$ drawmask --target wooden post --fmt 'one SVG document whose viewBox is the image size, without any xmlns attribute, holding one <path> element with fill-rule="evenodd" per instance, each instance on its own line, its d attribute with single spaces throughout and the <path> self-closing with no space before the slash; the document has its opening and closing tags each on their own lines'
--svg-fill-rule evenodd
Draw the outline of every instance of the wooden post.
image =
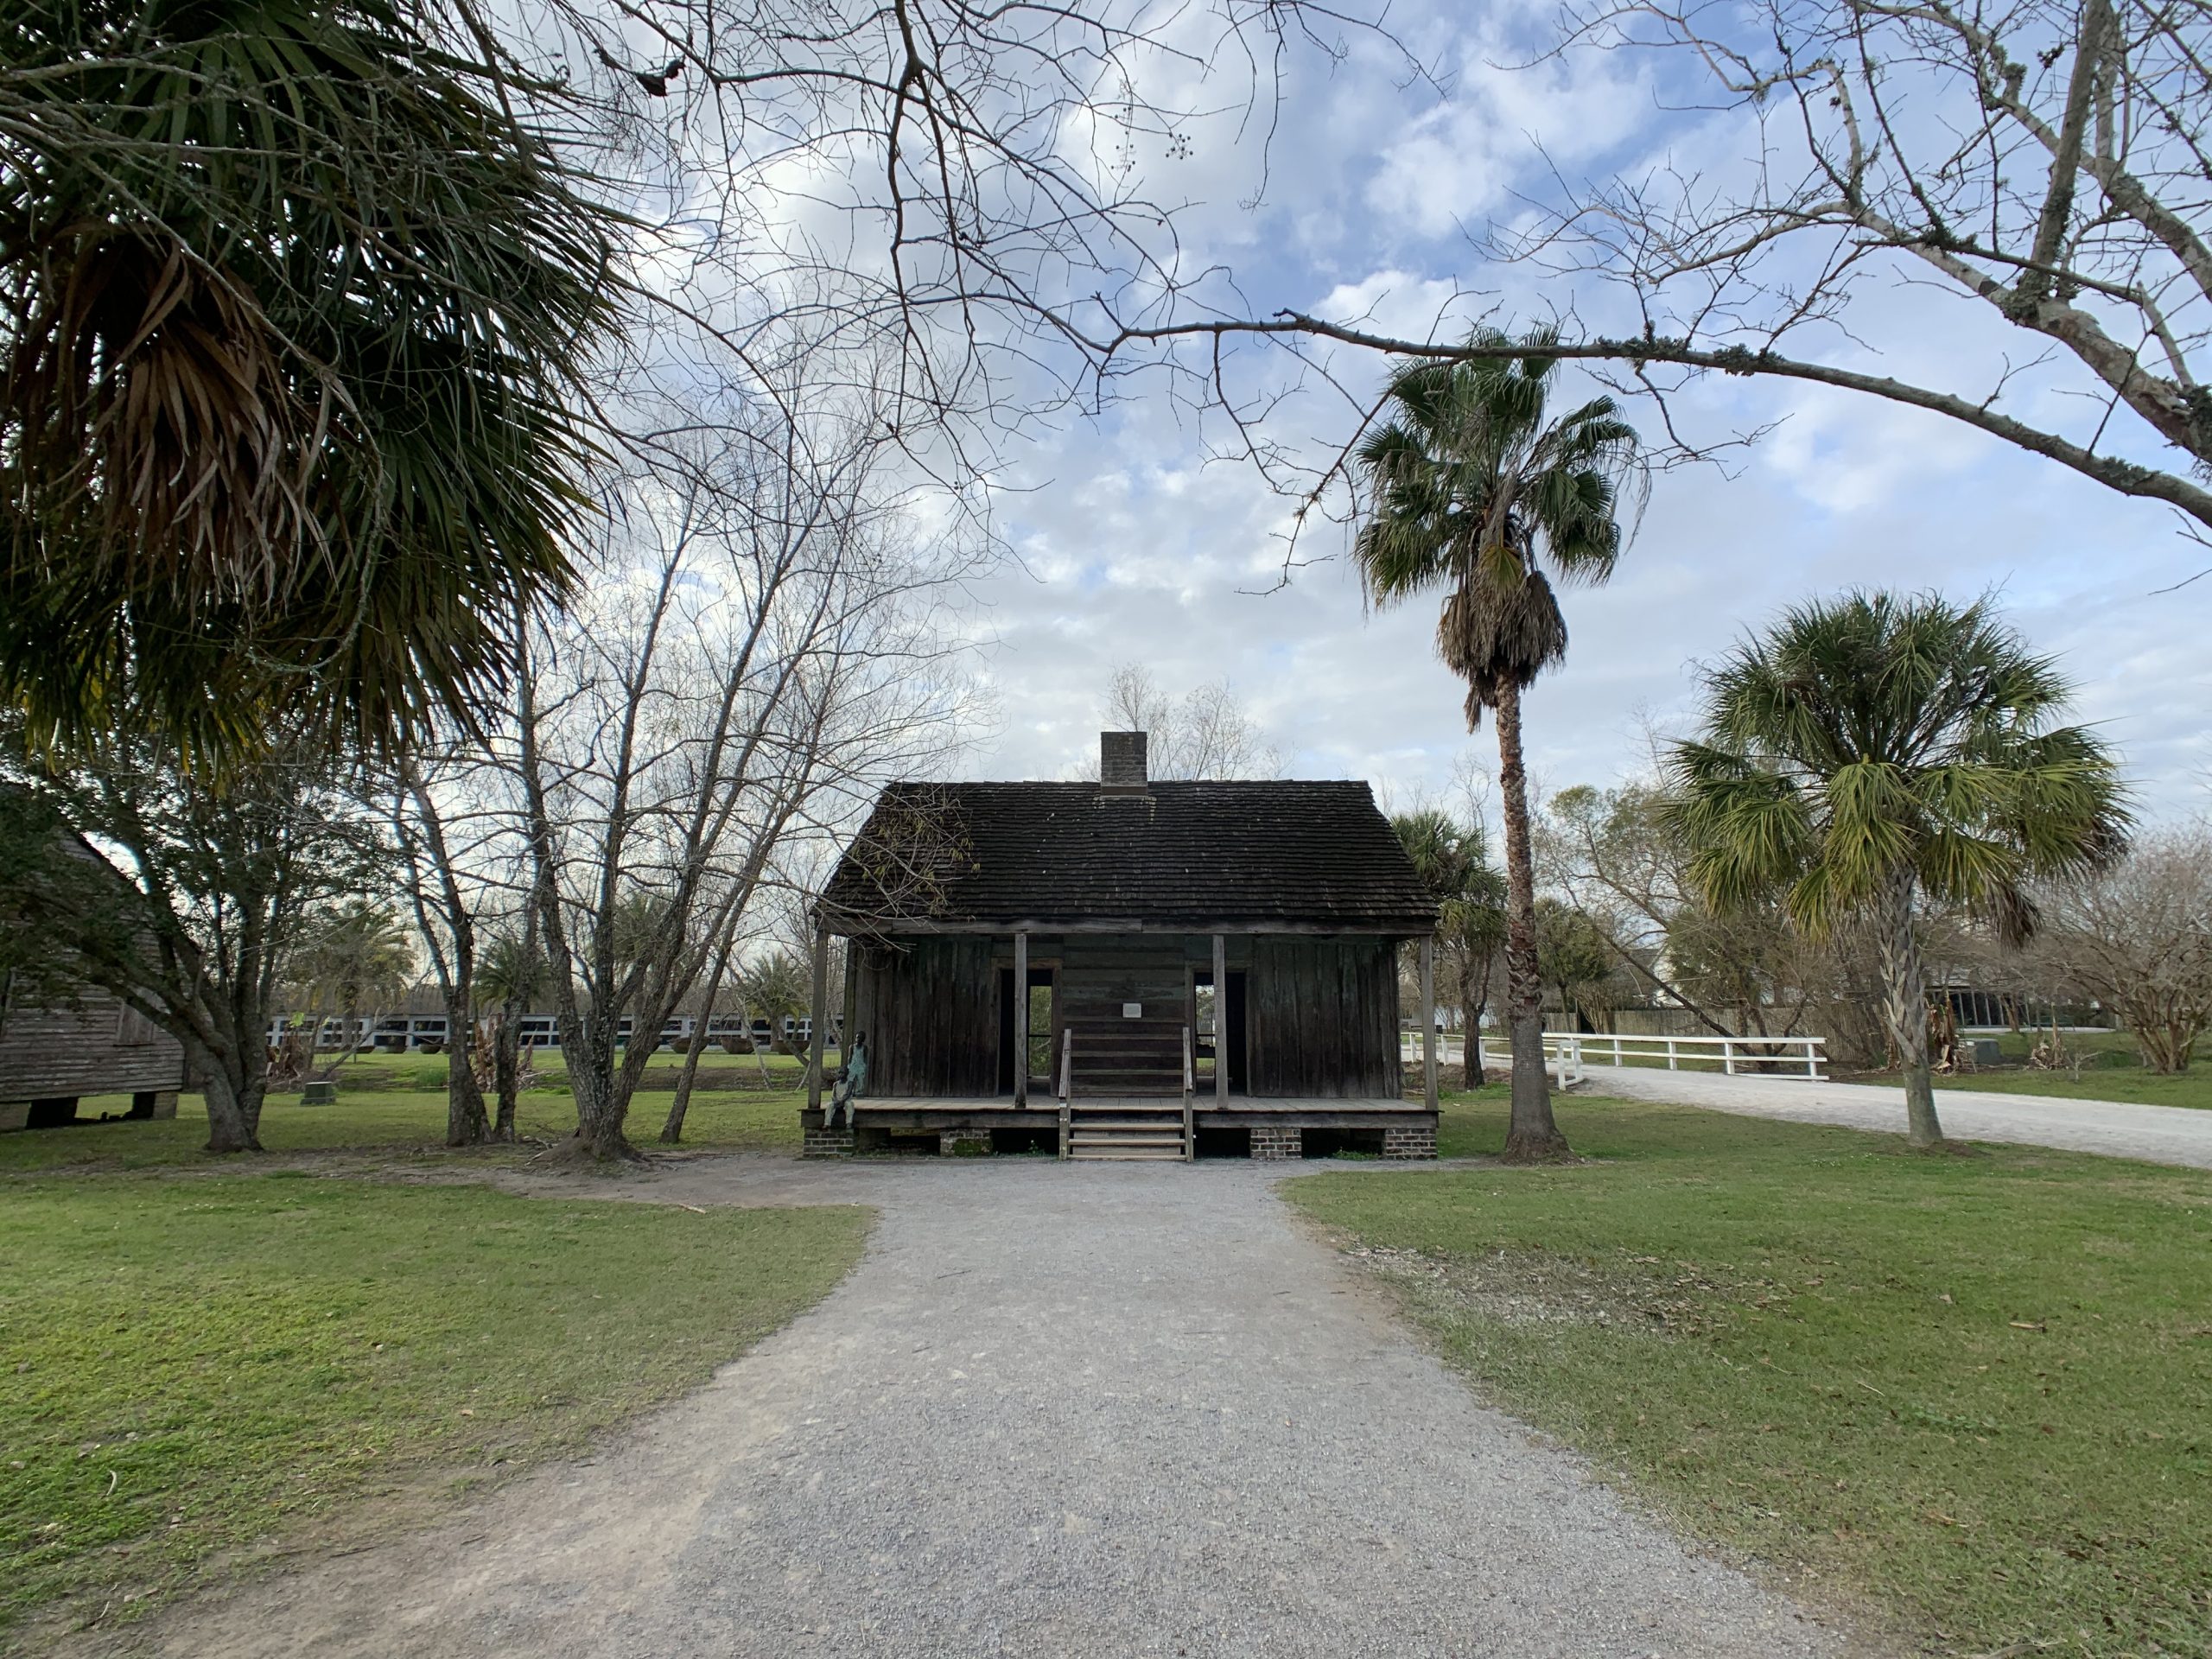
<svg viewBox="0 0 2212 1659">
<path fill-rule="evenodd" d="M 1025 931 L 1017 931 L 1014 937 L 1014 994 L 1015 1001 L 1014 1021 L 1014 1097 L 1016 1109 L 1027 1108 L 1029 1082 L 1028 1062 L 1031 1034 L 1028 959 L 1028 934 Z"/>
<path fill-rule="evenodd" d="M 1227 1014 L 1225 936 L 1217 932 L 1212 936 L 1213 1001 L 1215 1065 L 1214 1083 L 1215 1103 L 1217 1109 L 1227 1109 L 1230 1070 Z"/>
<path fill-rule="evenodd" d="M 858 945 L 855 939 L 848 938 L 840 1033 L 841 1072 L 850 1065 L 857 1015 Z"/>
<path fill-rule="evenodd" d="M 827 1020 L 827 984 L 829 931 L 825 924 L 817 923 L 813 961 L 810 1046 L 807 1071 L 808 1109 L 819 1111 L 823 1097 L 823 1054 Z"/>
<path fill-rule="evenodd" d="M 1434 947 L 1433 935 L 1422 938 L 1420 951 L 1421 1009 L 1423 1054 L 1424 1098 L 1427 1109 L 1434 1113 L 1439 1108 L 1438 1073 L 1435 1048 Z"/>
</svg>

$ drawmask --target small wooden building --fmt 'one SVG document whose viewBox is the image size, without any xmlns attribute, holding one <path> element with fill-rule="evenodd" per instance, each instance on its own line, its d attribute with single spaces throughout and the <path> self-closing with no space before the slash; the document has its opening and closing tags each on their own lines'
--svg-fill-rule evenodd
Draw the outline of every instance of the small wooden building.
<svg viewBox="0 0 2212 1659">
<path fill-rule="evenodd" d="M 182 1049 L 177 1039 L 110 994 L 89 986 L 81 988 L 71 1007 L 16 1007 L 0 982 L 0 1130 L 63 1126 L 79 1121 L 80 1100 L 90 1096 L 129 1096 L 130 1101 L 97 1116 L 132 1118 L 173 1118 L 184 1072 Z"/>
<path fill-rule="evenodd" d="M 1144 733 L 1104 733 L 1100 783 L 908 784 L 887 790 L 818 901 L 815 1032 L 834 1014 L 823 977 L 830 936 L 848 940 L 842 1030 L 867 1042 L 868 1074 L 849 1119 L 826 1128 L 818 1039 L 804 1120 L 811 1154 L 893 1147 L 1052 1151 L 1071 1157 L 1294 1156 L 1347 1149 L 1394 1157 L 1433 1156 L 1436 1120 L 1433 1052 L 1421 1097 L 1405 1097 L 1396 954 L 1413 940 L 1428 963 L 1436 908 L 1364 783 L 1294 781 L 1154 782 L 1147 777 Z"/>
<path fill-rule="evenodd" d="M 174 1118 L 186 1070 L 181 1043 L 111 993 L 87 983 L 73 985 L 62 1006 L 44 1006 L 25 993 L 25 982 L 11 972 L 0 972 L 0 1131 L 64 1126 L 79 1121 L 79 1104 L 86 1096 L 127 1096 L 130 1101 L 94 1115 L 99 1118 Z M 56 849 L 112 875 L 112 869 L 80 836 L 62 835 Z"/>
</svg>

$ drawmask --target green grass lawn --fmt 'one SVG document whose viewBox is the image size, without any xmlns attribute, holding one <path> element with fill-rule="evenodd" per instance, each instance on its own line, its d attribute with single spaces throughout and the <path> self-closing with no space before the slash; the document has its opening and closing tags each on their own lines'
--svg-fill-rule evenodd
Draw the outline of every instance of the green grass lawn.
<svg viewBox="0 0 2212 1659">
<path fill-rule="evenodd" d="M 2064 1040 L 2082 1056 L 2078 1081 L 2071 1071 L 2031 1070 L 2024 1062 L 2037 1039 L 2035 1033 L 1995 1033 L 2008 1062 L 2005 1066 L 1958 1075 L 1936 1075 L 1936 1088 L 2009 1092 L 2055 1097 L 2096 1099 L 2212 1109 L 2212 1063 L 2200 1064 L 2180 1074 L 2160 1075 L 2144 1069 L 2134 1038 L 2124 1033 L 2065 1033 Z"/>
<path fill-rule="evenodd" d="M 447 1106 L 443 1089 L 350 1088 L 341 1080 L 335 1106 L 302 1107 L 297 1092 L 270 1096 L 264 1110 L 260 1140 L 268 1152 L 349 1151 L 512 1162 L 537 1152 L 537 1147 L 494 1147 L 455 1154 L 443 1149 Z M 208 1134 L 204 1105 L 197 1096 L 186 1095 L 175 1120 L 86 1122 L 72 1128 L 0 1134 L 0 1173 L 97 1164 L 129 1168 L 213 1160 L 201 1152 Z M 804 1093 L 795 1087 L 787 1092 L 702 1091 L 694 1095 L 687 1116 L 683 1148 L 696 1150 L 793 1150 L 801 1144 L 798 1113 Z M 574 1103 L 563 1085 L 524 1091 L 518 1100 L 518 1123 L 524 1135 L 541 1142 L 571 1135 L 575 1122 Z M 633 1098 L 627 1131 L 640 1147 L 653 1147 L 673 1096 L 666 1091 L 639 1091 Z M 86 1118 L 128 1108 L 127 1096 L 86 1099 L 79 1109 Z"/>
<path fill-rule="evenodd" d="M 73 1173 L 8 1182 L 9 1274 L 0 1294 L 0 1370 L 10 1384 L 0 1491 L 0 1625 L 60 1600 L 76 1618 L 118 1618 L 263 1547 L 339 1538 L 374 1521 L 378 1494 L 433 1500 L 465 1482 L 579 1447 L 594 1433 L 688 1389 L 825 1293 L 859 1257 L 868 1213 L 853 1207 L 691 1211 L 666 1205 L 522 1198 L 474 1186 L 397 1185 L 280 1172 L 196 1179 Z"/>
<path fill-rule="evenodd" d="M 1566 1440 L 1689 1529 L 1859 1601 L 1867 1596 L 1942 1652 L 2084 1656 L 2212 1654 L 2212 1175 L 2009 1146 L 1974 1159 L 1911 1155 L 1893 1138 L 1675 1108 L 1573 1098 L 1560 1103 L 1561 1125 L 1589 1164 L 1561 1168 L 1319 1173 L 1287 1185 L 1294 1201 L 1370 1252 L 1447 1358 L 1510 1411 Z M 1451 1103 L 1441 1137 L 1446 1156 L 1500 1145 L 1503 1105 L 1480 1096 Z"/>
</svg>

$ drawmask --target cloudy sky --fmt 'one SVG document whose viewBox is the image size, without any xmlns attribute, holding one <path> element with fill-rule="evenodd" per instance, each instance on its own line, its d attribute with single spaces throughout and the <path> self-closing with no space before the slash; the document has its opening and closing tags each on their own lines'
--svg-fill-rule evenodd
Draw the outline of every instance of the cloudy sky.
<svg viewBox="0 0 2212 1659">
<path fill-rule="evenodd" d="M 1658 477 L 1637 537 L 1610 587 L 1567 594 L 1571 656 L 1529 702 L 1531 764 L 1545 787 L 1614 781 L 1637 766 L 1647 724 L 1680 729 L 1693 706 L 1694 669 L 1793 601 L 1860 583 L 1995 594 L 2036 646 L 2059 655 L 2082 687 L 2078 709 L 2120 745 L 2149 812 L 2194 812 L 2207 804 L 2212 757 L 2203 715 L 2212 688 L 2212 581 L 2162 594 L 2208 563 L 2164 509 L 2128 500 L 1941 418 L 1819 388 L 1737 379 L 1701 385 L 1680 409 L 1707 439 L 1771 424 L 1770 435 L 1726 461 Z M 1020 556 L 978 592 L 999 717 L 995 737 L 967 762 L 976 777 L 1059 776 L 1092 751 L 1103 683 L 1117 663 L 1144 663 L 1171 693 L 1224 677 L 1304 775 L 1367 778 L 1400 800 L 1446 791 L 1460 757 L 1490 751 L 1464 730 L 1460 689 L 1433 656 L 1433 605 L 1365 614 L 1333 525 L 1307 532 L 1305 566 L 1279 584 L 1288 507 L 1245 465 L 1209 458 L 1209 435 L 1160 389 L 1009 453 L 998 523 Z M 1190 205 L 1179 225 L 1190 260 L 1228 268 L 1255 312 L 1294 307 L 1425 333 L 1455 289 L 1484 294 L 1459 308 L 1527 316 L 1560 298 L 1529 274 L 1486 265 L 1468 232 L 1544 185 L 1548 164 L 1578 180 L 1670 161 L 1726 168 L 1749 142 L 1733 118 L 1688 118 L 1652 67 L 1612 57 L 1502 71 L 1536 36 L 1510 10 L 1488 13 L 1480 29 L 1421 41 L 1450 72 L 1445 90 L 1414 86 L 1382 50 L 1357 46 L 1344 63 L 1298 62 L 1256 211 L 1257 146 L 1202 128 L 1188 156 L 1151 158 L 1147 182 Z M 2011 342 L 1975 306 L 1926 288 L 1862 295 L 1848 351 L 1880 372 L 1930 375 L 1979 393 Z M 1318 403 L 1301 417 L 1313 436 L 1349 428 Z"/>
</svg>

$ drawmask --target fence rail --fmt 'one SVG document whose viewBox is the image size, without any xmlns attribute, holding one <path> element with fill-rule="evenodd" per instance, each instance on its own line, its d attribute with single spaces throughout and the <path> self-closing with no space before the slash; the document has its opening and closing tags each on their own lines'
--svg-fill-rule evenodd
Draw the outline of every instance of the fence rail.
<svg viewBox="0 0 2212 1659">
<path fill-rule="evenodd" d="M 1649 1036 L 1547 1032 L 1543 1035 L 1547 1068 L 1555 1072 L 1561 1088 L 1582 1080 L 1589 1065 L 1662 1067 L 1674 1071 L 1688 1065 L 1700 1069 L 1717 1065 L 1726 1076 L 1745 1073 L 1817 1080 L 1824 1077 L 1825 1039 L 1818 1036 Z M 1487 1034 L 1480 1039 L 1484 1063 L 1510 1063 L 1510 1051 Z"/>
</svg>

